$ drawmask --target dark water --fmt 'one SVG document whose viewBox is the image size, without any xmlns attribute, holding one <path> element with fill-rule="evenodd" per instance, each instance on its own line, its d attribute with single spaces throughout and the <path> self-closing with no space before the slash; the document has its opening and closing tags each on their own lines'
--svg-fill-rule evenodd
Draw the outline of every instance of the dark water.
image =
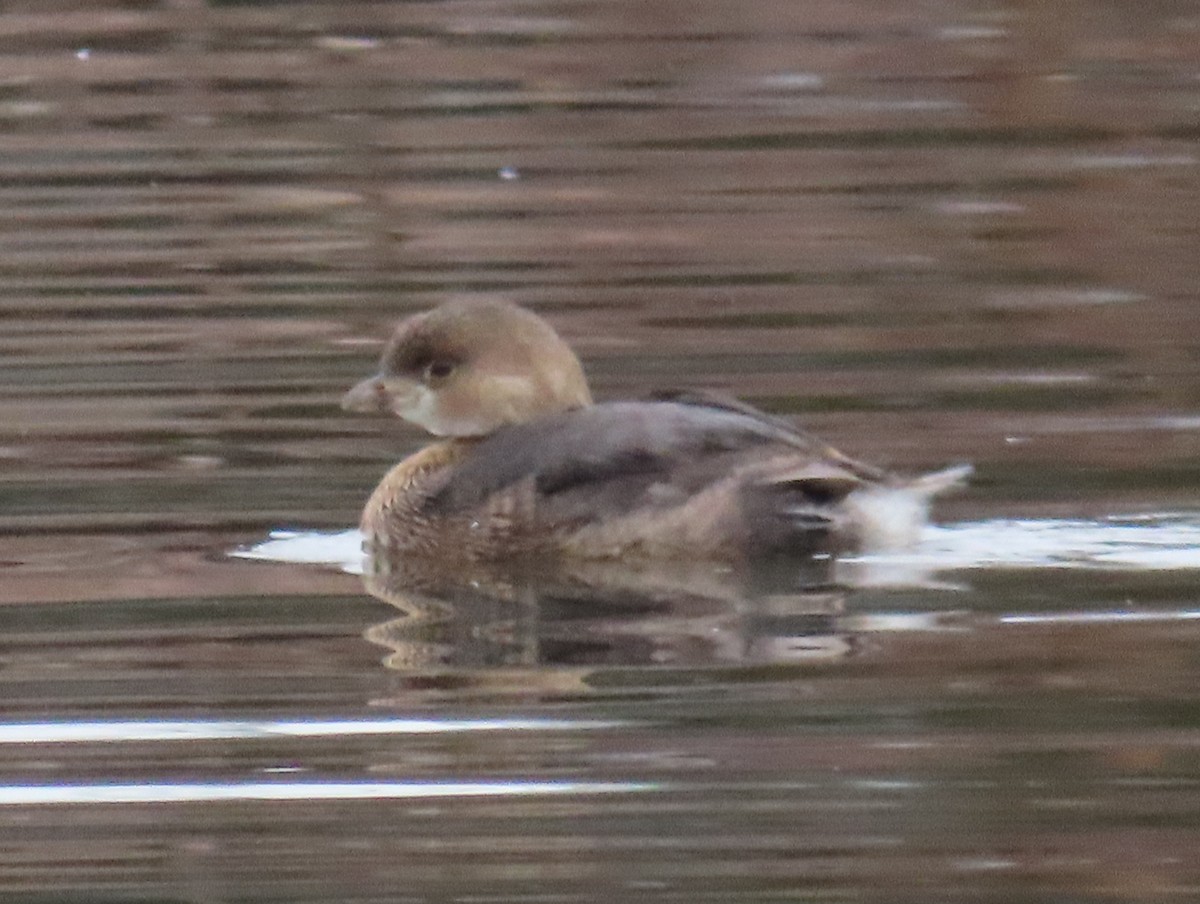
<svg viewBox="0 0 1200 904">
<path fill-rule="evenodd" d="M 17 902 L 646 901 L 1154 902 L 1200 900 L 1200 131 L 1200 16 L 1192 3 L 543 2 L 271 3 L 131 2 L 0 5 L 0 869 L 0 899 Z M 340 413 L 338 395 L 368 369 L 394 319 L 458 294 L 502 294 L 543 312 L 583 354 L 597 397 L 623 397 L 665 384 L 723 388 L 803 423 L 857 456 L 912 472 L 970 459 L 978 476 L 913 553 L 749 575 L 696 568 L 599 574 L 566 586 L 497 579 L 450 592 L 405 575 L 361 571 L 352 524 L 378 475 L 422 440 L 406 427 Z"/>
</svg>

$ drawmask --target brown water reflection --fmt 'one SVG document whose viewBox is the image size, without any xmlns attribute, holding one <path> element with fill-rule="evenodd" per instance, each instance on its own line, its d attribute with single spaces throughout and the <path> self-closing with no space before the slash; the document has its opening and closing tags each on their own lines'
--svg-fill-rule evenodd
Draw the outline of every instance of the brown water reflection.
<svg viewBox="0 0 1200 904">
<path fill-rule="evenodd" d="M 486 688 L 496 669 L 516 667 L 535 670 L 515 681 L 510 673 L 500 677 L 503 684 L 536 691 L 541 674 L 558 690 L 577 682 L 581 689 L 597 678 L 603 684 L 606 667 L 774 663 L 848 654 L 850 642 L 839 634 L 835 618 L 844 610 L 845 589 L 835 584 L 835 560 L 827 558 L 737 570 L 698 563 L 644 563 L 638 566 L 585 562 L 544 575 L 494 569 L 476 574 L 426 574 L 413 563 L 372 562 L 363 584 L 370 594 L 398 608 L 404 615 L 369 628 L 365 638 L 393 650 L 384 662 L 388 667 L 423 675 L 445 671 L 456 691 L 478 684 Z"/>
<path fill-rule="evenodd" d="M 280 529 L 346 529 L 381 472 L 422 439 L 399 426 L 342 415 L 335 405 L 400 315 L 459 294 L 501 293 L 546 314 L 582 354 L 599 398 L 637 395 L 662 384 L 721 388 L 794 418 L 854 455 L 912 473 L 971 459 L 979 479 L 941 512 L 1004 552 L 1000 517 L 1079 518 L 1102 536 L 1118 530 L 1105 516 L 1129 512 L 1168 532 L 1195 506 L 1200 456 L 1200 155 L 1197 14 L 1188 4 L 895 5 L 673 0 L 631 3 L 17 2 L 0 13 L 0 701 L 0 895 L 7 901 L 649 900 L 1166 901 L 1197 896 L 1197 594 L 1190 533 L 1152 563 L 1139 533 L 1116 562 L 1094 554 L 1032 566 L 977 557 L 916 586 L 805 578 L 783 589 L 697 575 L 584 603 L 580 593 L 472 592 L 450 601 L 405 582 L 371 598 L 357 576 L 294 563 L 236 561 L 226 554 Z M 137 802 L 99 803 L 112 786 L 141 788 Z"/>
</svg>

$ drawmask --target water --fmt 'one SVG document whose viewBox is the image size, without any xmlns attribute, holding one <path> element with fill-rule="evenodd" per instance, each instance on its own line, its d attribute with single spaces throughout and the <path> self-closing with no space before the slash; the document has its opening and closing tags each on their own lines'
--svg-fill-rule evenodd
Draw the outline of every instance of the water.
<svg viewBox="0 0 1200 904">
<path fill-rule="evenodd" d="M 998 6 L 745 3 L 148 3 L 6 4 L 0 14 L 0 347 L 0 898 L 13 902 L 466 901 L 1184 901 L 1200 897 L 1197 814 L 1200 810 L 1200 466 L 1200 164 L 1195 12 L 1187 4 Z M 497 574 L 449 588 L 412 571 L 364 568 L 353 524 L 378 475 L 423 439 L 400 425 L 340 413 L 337 397 L 368 370 L 395 318 L 460 294 L 502 294 L 545 313 L 582 354 L 597 397 L 617 399 L 664 385 L 722 388 L 802 423 L 856 456 L 913 473 L 970 460 L 978 473 L 911 552 L 750 573 L 702 568 L 608 569 L 552 584 Z"/>
</svg>

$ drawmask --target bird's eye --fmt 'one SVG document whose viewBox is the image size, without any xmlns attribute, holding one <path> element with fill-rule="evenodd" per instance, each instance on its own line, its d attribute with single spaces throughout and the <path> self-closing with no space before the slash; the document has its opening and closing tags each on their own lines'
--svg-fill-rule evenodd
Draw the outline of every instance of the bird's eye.
<svg viewBox="0 0 1200 904">
<path fill-rule="evenodd" d="M 440 380 L 449 377 L 454 370 L 454 366 L 453 362 L 445 360 L 435 360 L 428 365 L 425 371 L 427 378 Z"/>
</svg>

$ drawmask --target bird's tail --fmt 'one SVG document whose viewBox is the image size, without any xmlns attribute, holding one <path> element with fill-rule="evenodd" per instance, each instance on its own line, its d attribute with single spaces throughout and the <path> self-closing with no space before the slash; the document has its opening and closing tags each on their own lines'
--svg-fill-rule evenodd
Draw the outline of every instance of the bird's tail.
<svg viewBox="0 0 1200 904">
<path fill-rule="evenodd" d="M 969 464 L 960 464 L 914 478 L 905 487 L 928 500 L 947 491 L 963 486 L 975 469 Z"/>
<path fill-rule="evenodd" d="M 844 502 L 861 548 L 867 552 L 903 549 L 915 545 L 927 521 L 931 500 L 936 496 L 963 484 L 974 470 L 970 465 L 963 464 L 930 473 L 901 484 L 866 484 L 849 495 Z"/>
</svg>

